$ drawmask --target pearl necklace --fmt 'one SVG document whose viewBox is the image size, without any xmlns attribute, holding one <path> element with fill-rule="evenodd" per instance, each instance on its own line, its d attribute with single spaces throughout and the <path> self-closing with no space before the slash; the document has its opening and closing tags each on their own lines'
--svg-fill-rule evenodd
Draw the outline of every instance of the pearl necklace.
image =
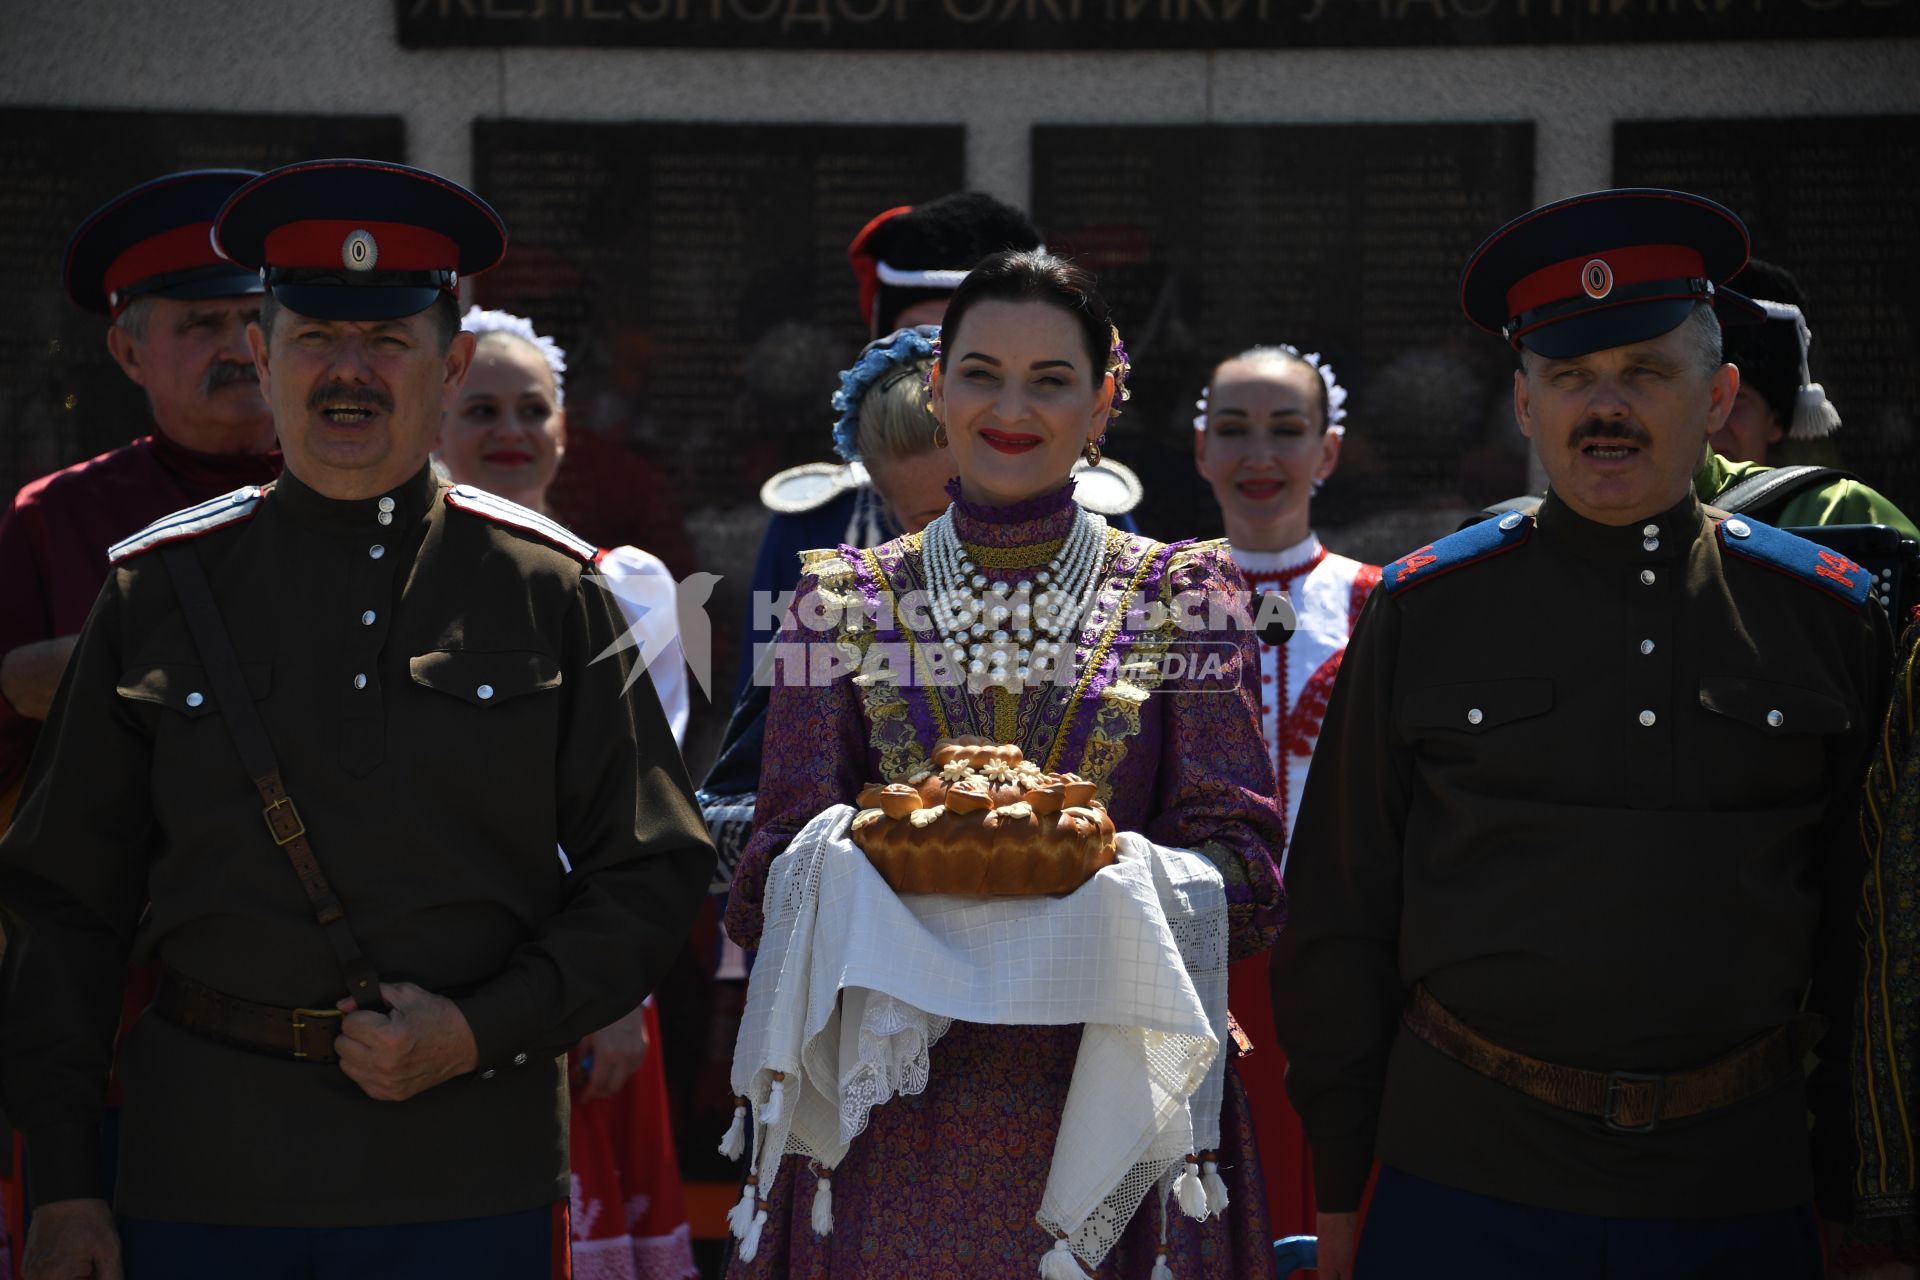
<svg viewBox="0 0 1920 1280">
<path fill-rule="evenodd" d="M 1076 506 L 1073 526 L 1053 558 L 1030 580 L 1010 586 L 1005 580 L 990 582 L 965 549 L 953 525 L 951 509 L 931 522 L 923 533 L 923 547 L 933 624 L 949 657 L 976 689 L 995 685 L 1015 694 L 1032 679 L 1051 679 L 1059 669 L 1069 641 L 1090 609 L 1100 581 L 1098 570 L 1106 540 L 1107 524 L 1103 517 Z"/>
</svg>

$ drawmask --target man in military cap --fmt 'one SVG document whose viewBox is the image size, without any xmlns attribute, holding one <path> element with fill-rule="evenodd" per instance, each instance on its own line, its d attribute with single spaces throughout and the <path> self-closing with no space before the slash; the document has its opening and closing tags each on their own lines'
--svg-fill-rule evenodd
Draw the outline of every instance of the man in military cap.
<svg viewBox="0 0 1920 1280">
<path fill-rule="evenodd" d="M 63 259 L 66 293 L 79 307 L 111 318 L 106 345 L 126 375 L 147 393 L 154 430 L 112 451 L 40 478 L 20 489 L 0 524 L 0 828 L 4 824 L 62 671 L 107 571 L 106 550 L 113 543 L 169 512 L 246 484 L 267 483 L 278 471 L 271 416 L 260 394 L 244 331 L 257 314 L 262 287 L 257 274 L 218 257 L 211 244 L 211 223 L 220 206 L 254 170 L 203 170 L 167 175 L 128 190 L 88 217 L 72 236 Z"/>
<path fill-rule="evenodd" d="M 493 210 L 455 183 L 399 165 L 339 159 L 285 167 L 235 191 L 215 223 L 226 256 L 265 273 L 269 293 L 248 339 L 288 462 L 282 479 L 170 515 L 113 548 L 113 570 L 80 640 L 0 856 L 0 899 L 22 922 L 0 1044 L 0 1088 L 28 1144 L 39 1202 L 28 1244 L 28 1277 L 102 1276 L 157 1277 L 544 1277 L 567 1250 L 563 1049 L 636 1005 L 679 946 L 713 859 L 653 686 L 630 676 L 614 602 L 588 575 L 593 548 L 543 517 L 478 491 L 436 483 L 427 457 L 474 349 L 456 321 L 455 282 L 499 260 L 506 234 Z M 126 1039 L 116 1228 L 96 1166 L 100 1104 L 128 947 L 165 966 L 159 998 Z"/>
<path fill-rule="evenodd" d="M 1784 441 L 1807 443 L 1828 440 L 1842 425 L 1841 415 L 1810 370 L 1811 331 L 1802 290 L 1789 270 L 1754 258 L 1728 285 L 1764 310 L 1763 322 L 1728 326 L 1725 335 L 1725 356 L 1741 373 L 1734 405 L 1721 429 L 1714 432 L 1706 458 L 1695 479 L 1695 492 L 1707 503 L 1739 483 L 1769 473 L 1774 447 Z M 1869 486 L 1842 474 L 1810 472 L 1779 504 L 1761 517 L 1781 527 L 1806 527 L 1836 524 L 1886 524 L 1919 541 L 1920 530 L 1888 499 Z"/>
<path fill-rule="evenodd" d="M 1537 518 L 1510 512 L 1389 564 L 1348 649 L 1306 787 L 1290 865 L 1291 920 L 1272 961 L 1276 1019 L 1315 1163 L 1324 1278 L 1420 1275 L 1437 1256 L 1459 1273 L 1508 1277 L 1818 1277 L 1822 1268 L 1812 1202 L 1834 1205 L 1852 1163 L 1843 1063 L 1801 1078 L 1816 1015 L 1844 1023 L 1852 969 L 1847 952 L 1861 869 L 1853 806 L 1884 692 L 1890 642 L 1866 572 L 1841 556 L 1753 521 L 1708 516 L 1690 487 L 1699 456 L 1733 403 L 1739 374 L 1721 359 L 1716 309 L 1751 306 L 1719 287 L 1748 257 L 1744 225 L 1713 202 L 1670 190 L 1613 190 L 1547 205 L 1500 229 L 1475 252 L 1461 281 L 1466 314 L 1519 352 L 1514 411 L 1552 483 Z M 1355 1214 L 1374 1161 L 1382 1167 L 1355 1265 Z M 1826 1043 L 1844 1054 L 1845 1026 L 1832 1026 Z M 1808 1098 L 1819 1120 L 1809 1152 Z"/>
</svg>

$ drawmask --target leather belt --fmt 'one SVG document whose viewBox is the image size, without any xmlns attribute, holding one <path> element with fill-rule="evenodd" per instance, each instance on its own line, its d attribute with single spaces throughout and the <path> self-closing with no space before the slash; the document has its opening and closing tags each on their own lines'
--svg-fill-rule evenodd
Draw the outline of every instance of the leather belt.
<svg viewBox="0 0 1920 1280">
<path fill-rule="evenodd" d="M 233 1046 L 276 1057 L 316 1063 L 335 1063 L 340 1059 L 334 1045 L 344 1015 L 337 1009 L 289 1008 L 257 1003 L 219 992 L 171 970 L 165 970 L 153 1008 L 155 1012 L 184 1029 Z"/>
<path fill-rule="evenodd" d="M 1609 1130 L 1625 1133 L 1651 1133 L 1664 1121 L 1706 1114 L 1760 1095 L 1802 1078 L 1802 1057 L 1820 1035 L 1819 1019 L 1807 1015 L 1763 1034 L 1716 1061 L 1695 1068 L 1665 1073 L 1586 1070 L 1543 1061 L 1504 1047 L 1473 1030 L 1444 1008 L 1423 986 L 1417 986 L 1402 1019 L 1408 1030 L 1432 1047 L 1489 1078 L 1550 1105 L 1601 1119 Z"/>
</svg>

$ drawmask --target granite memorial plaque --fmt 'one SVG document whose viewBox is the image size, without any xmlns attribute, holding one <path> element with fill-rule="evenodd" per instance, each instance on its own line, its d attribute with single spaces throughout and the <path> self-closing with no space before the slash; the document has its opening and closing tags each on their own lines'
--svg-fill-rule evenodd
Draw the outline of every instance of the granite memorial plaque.
<svg viewBox="0 0 1920 1280">
<path fill-rule="evenodd" d="M 81 220 L 119 192 L 148 179 L 182 169 L 216 167 L 270 168 L 319 155 L 354 155 L 397 160 L 404 157 L 404 122 L 393 116 L 331 116 L 0 108 L 0 267 L 11 288 L 10 304 L 0 316 L 0 495 L 8 496 L 30 479 L 128 442 L 152 430 L 143 394 L 120 371 L 104 345 L 105 319 L 73 306 L 62 290 L 63 250 Z"/>
<path fill-rule="evenodd" d="M 1748 223 L 1754 256 L 1792 271 L 1806 298 L 1812 377 L 1825 387 L 1843 422 L 1828 445 L 1783 444 L 1770 457 L 1775 462 L 1807 461 L 1846 466 L 1912 516 L 1920 507 L 1920 252 L 1911 227 L 1920 192 L 1920 114 L 1907 116 L 1620 122 L 1615 126 L 1615 180 L 1621 185 L 1672 187 L 1696 192 L 1726 204 Z"/>
<path fill-rule="evenodd" d="M 709 604 L 716 631 L 714 685 L 722 717 L 734 688 L 735 640 L 766 512 L 757 496 L 772 473 L 797 463 L 832 459 L 830 396 L 867 337 L 845 248 L 876 213 L 963 188 L 965 130 L 955 127 L 586 123 L 481 120 L 474 125 L 475 186 L 503 215 L 513 237 L 506 262 L 474 282 L 480 304 L 525 314 L 567 349 L 568 451 L 549 501 L 557 516 L 600 545 L 634 544 L 661 556 L 678 575 L 697 569 L 724 575 Z"/>
<path fill-rule="evenodd" d="M 1341 466 L 1315 503 L 1315 526 L 1348 531 L 1334 549 L 1378 561 L 1452 529 L 1462 514 L 1526 488 L 1526 449 L 1511 420 L 1509 354 L 1460 315 L 1455 284 L 1468 255 L 1488 232 L 1532 203 L 1533 127 L 1520 122 L 1433 125 L 1035 127 L 1032 136 L 1033 212 L 1050 246 L 1095 270 L 1134 359 L 1133 398 L 1111 436 L 1109 452 L 1139 469 L 1148 488 L 1139 523 L 1155 537 L 1217 536 L 1222 528 L 1212 494 L 1193 470 L 1194 402 L 1215 363 L 1252 345 L 1283 342 L 1327 356 L 1351 396 Z"/>
</svg>

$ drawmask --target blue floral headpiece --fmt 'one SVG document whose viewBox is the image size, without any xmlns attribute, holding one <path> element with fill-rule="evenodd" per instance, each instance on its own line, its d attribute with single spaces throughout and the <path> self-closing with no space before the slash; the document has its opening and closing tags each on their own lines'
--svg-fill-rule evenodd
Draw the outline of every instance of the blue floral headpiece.
<svg viewBox="0 0 1920 1280">
<path fill-rule="evenodd" d="M 916 362 L 937 356 L 938 326 L 924 325 L 901 329 L 867 344 L 853 365 L 840 373 L 840 389 L 833 394 L 831 404 L 837 415 L 833 431 L 835 451 L 846 461 L 858 461 L 858 418 L 861 404 L 869 390 L 893 373 L 906 374 Z"/>
</svg>

